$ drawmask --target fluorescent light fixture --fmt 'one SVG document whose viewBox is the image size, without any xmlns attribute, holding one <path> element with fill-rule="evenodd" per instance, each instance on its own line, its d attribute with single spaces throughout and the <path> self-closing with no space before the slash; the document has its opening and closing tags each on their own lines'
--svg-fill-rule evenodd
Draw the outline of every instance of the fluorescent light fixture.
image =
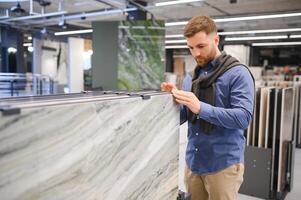
<svg viewBox="0 0 301 200">
<path fill-rule="evenodd" d="M 32 46 L 28 46 L 27 50 L 30 52 L 33 52 L 34 48 Z"/>
<path fill-rule="evenodd" d="M 32 43 L 23 43 L 23 46 L 28 46 L 26 47 L 31 46 L 32 46 Z"/>
<path fill-rule="evenodd" d="M 264 15 L 252 16 L 238 17 L 234 17 L 218 19 L 213 19 L 216 23 L 223 22 L 243 21 L 257 20 L 264 19 L 282 18 L 290 17 L 294 17 L 301 16 L 301 12 L 297 12 L 295 13 L 288 13 L 278 14 Z M 186 25 L 188 21 L 183 21 L 181 22 L 169 22 L 165 23 L 165 26 L 171 26 Z"/>
<path fill-rule="evenodd" d="M 166 22 L 165 24 L 166 28 L 168 26 L 173 26 L 186 25 L 188 21 L 185 21 L 181 22 Z"/>
<path fill-rule="evenodd" d="M 252 43 L 252 46 L 286 46 L 297 45 L 301 45 L 301 42 L 271 42 L 269 43 Z"/>
<path fill-rule="evenodd" d="M 218 32 L 218 35 L 230 35 L 243 34 L 247 34 L 264 33 L 268 33 L 285 32 L 296 32 L 301 31 L 301 28 L 291 28 L 287 29 L 274 29 L 258 30 L 241 31 L 222 32 Z"/>
<path fill-rule="evenodd" d="M 128 36 L 124 36 L 126 37 L 141 38 L 148 38 L 152 39 L 156 38 L 163 39 L 164 37 L 165 36 L 160 36 L 146 35 L 132 35 Z"/>
<path fill-rule="evenodd" d="M 186 49 L 189 47 L 186 45 L 173 45 L 169 46 L 165 46 L 165 49 Z"/>
<path fill-rule="evenodd" d="M 155 3 L 155 6 L 162 6 L 173 5 L 178 4 L 189 3 L 202 1 L 204 0 L 175 0 L 173 1 L 167 1 L 163 2 Z"/>
<path fill-rule="evenodd" d="M 278 36 L 263 36 L 247 37 L 235 37 L 225 38 L 225 41 L 238 41 L 253 40 L 262 40 L 277 39 L 286 39 L 289 37 L 286 35 L 280 35 Z"/>
<path fill-rule="evenodd" d="M 165 43 L 168 44 L 182 43 L 187 43 L 187 40 L 185 39 L 183 40 L 166 40 Z"/>
<path fill-rule="evenodd" d="M 86 30 L 81 30 L 69 31 L 57 32 L 56 31 L 54 35 L 58 36 L 63 35 L 68 35 L 79 34 L 92 33 L 93 31 L 93 29 L 84 29 Z"/>
<path fill-rule="evenodd" d="M 282 14 L 263 15 L 254 16 L 238 17 L 229 18 L 219 19 L 214 19 L 215 22 L 225 22 L 242 21 L 247 21 L 251 20 L 268 19 L 279 18 L 294 17 L 301 16 L 301 13 L 284 13 Z"/>
<path fill-rule="evenodd" d="M 290 35 L 290 38 L 301 38 L 301 35 Z"/>
<path fill-rule="evenodd" d="M 165 35 L 165 38 L 180 38 L 185 36 L 181 34 L 175 34 L 173 35 Z"/>
<path fill-rule="evenodd" d="M 10 47 L 7 49 L 8 53 L 16 53 L 17 51 L 17 49 L 13 47 Z"/>
<path fill-rule="evenodd" d="M 143 29 L 143 30 L 147 28 L 147 29 L 160 30 L 165 30 L 165 27 L 153 26 L 127 26 L 121 25 L 117 27 L 120 29 L 131 29 L 129 28 L 134 29 Z"/>
<path fill-rule="evenodd" d="M 123 25 L 117 27 L 120 29 L 130 29 L 128 28 L 135 29 L 143 29 L 143 30 L 147 27 L 143 26 L 121 26 Z"/>
<path fill-rule="evenodd" d="M 257 30 L 239 31 L 220 32 L 218 32 L 218 35 L 232 35 L 249 34 L 266 33 L 290 32 L 301 32 L 301 28 L 289 28 L 287 29 L 275 29 Z M 180 38 L 185 36 L 180 34 L 175 34 L 173 35 L 166 35 L 165 38 Z M 291 37 L 292 39 L 292 34 Z"/>
</svg>

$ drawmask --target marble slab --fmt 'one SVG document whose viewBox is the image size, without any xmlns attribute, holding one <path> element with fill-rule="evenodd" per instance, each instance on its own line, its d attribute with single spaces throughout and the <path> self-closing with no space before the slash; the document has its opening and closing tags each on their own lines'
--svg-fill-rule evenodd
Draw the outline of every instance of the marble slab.
<svg viewBox="0 0 301 200">
<path fill-rule="evenodd" d="M 296 134 L 298 135 L 297 138 L 298 145 L 301 145 L 301 83 L 299 87 L 298 91 L 299 89 L 299 93 L 298 100 L 299 98 L 298 104 L 299 102 L 298 117 L 298 123 L 297 121 L 298 125 L 297 132 Z"/>
<path fill-rule="evenodd" d="M 296 140 L 296 145 L 299 146 L 301 145 L 301 76 L 296 76 L 295 75 L 293 84 L 294 86 L 294 136 L 293 134 L 295 142 Z"/>
<path fill-rule="evenodd" d="M 292 140 L 293 124 L 293 88 L 284 88 L 282 91 L 282 97 L 281 116 L 281 120 L 279 142 L 279 155 L 278 166 L 279 164 L 278 173 L 278 181 L 277 190 L 278 192 L 283 191 L 286 183 L 287 158 L 288 150 L 288 142 Z"/>
<path fill-rule="evenodd" d="M 266 148 L 273 148 L 273 146 L 274 132 L 276 124 L 276 112 L 277 110 L 275 106 L 276 102 L 276 88 L 271 87 L 270 91 L 268 94 L 268 109 L 269 107 L 267 114 L 267 124 L 266 129 L 267 137 L 266 144 Z"/>
<path fill-rule="evenodd" d="M 118 89 L 125 90 L 157 89 L 159 89 L 161 83 L 164 79 L 165 66 L 164 62 L 165 56 L 165 34 L 164 21 L 152 20 L 129 20 L 120 22 L 118 36 L 119 40 L 118 53 Z"/>
<path fill-rule="evenodd" d="M 171 95 L 165 94 L 151 96 L 147 101 L 139 97 L 86 101 L 77 103 L 55 104 L 22 108 L 20 114 L 7 116 L 0 116 L 0 200 L 30 200 L 34 199 L 45 200 L 75 200 L 109 200 L 136 199 L 163 200 L 176 199 L 178 188 L 179 119 L 179 109 L 174 102 Z"/>
<path fill-rule="evenodd" d="M 254 107 L 253 124 L 253 128 L 252 141 L 252 145 L 254 146 L 258 146 L 258 140 L 259 128 L 259 124 L 260 108 L 260 102 L 261 90 L 260 88 L 256 88 L 256 94 Z"/>
<path fill-rule="evenodd" d="M 268 148 L 269 144 L 269 138 L 271 134 L 272 136 L 273 119 L 273 104 L 274 106 L 273 97 L 271 95 L 274 88 L 270 87 L 268 88 L 267 89 L 267 101 L 266 112 L 266 116 L 265 133 L 264 148 Z"/>
<path fill-rule="evenodd" d="M 281 90 L 277 88 L 276 88 L 272 90 L 272 96 L 271 94 L 273 101 L 273 106 L 271 118 L 273 117 L 273 124 L 272 139 L 272 143 L 270 148 L 272 148 L 272 155 L 271 176 L 271 191 L 276 191 L 278 174 L 278 165 L 275 160 L 278 160 L 279 150 L 278 145 L 279 147 L 279 134 L 280 130 L 281 110 Z"/>
<path fill-rule="evenodd" d="M 298 84 L 294 82 L 294 118 L 293 135 L 295 139 L 297 145 L 298 142 L 298 129 L 299 123 L 298 125 L 299 111 L 299 89 Z"/>
<path fill-rule="evenodd" d="M 265 88 L 261 88 L 260 104 L 259 121 L 258 138 L 258 147 L 265 147 L 266 133 L 267 118 L 268 106 L 268 98 L 269 88 L 267 87 L 263 87 Z"/>
</svg>

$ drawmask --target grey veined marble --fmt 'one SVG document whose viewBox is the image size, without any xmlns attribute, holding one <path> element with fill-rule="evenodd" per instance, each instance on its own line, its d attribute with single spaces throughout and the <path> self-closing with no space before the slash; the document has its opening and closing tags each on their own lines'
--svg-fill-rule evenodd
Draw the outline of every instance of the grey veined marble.
<svg viewBox="0 0 301 200">
<path fill-rule="evenodd" d="M 49 200 L 112 200 L 135 199 L 163 200 L 176 199 L 178 188 L 178 168 L 179 110 L 169 94 L 161 94 L 153 95 L 149 100 L 143 100 L 139 97 L 129 97 L 113 99 L 108 98 L 92 100 L 84 100 L 75 104 L 70 100 L 54 103 L 50 100 L 48 105 L 38 104 L 43 101 L 23 106 L 20 114 L 0 117 L 0 200 L 13 200 L 17 199 L 28 200 L 38 199 Z"/>
</svg>

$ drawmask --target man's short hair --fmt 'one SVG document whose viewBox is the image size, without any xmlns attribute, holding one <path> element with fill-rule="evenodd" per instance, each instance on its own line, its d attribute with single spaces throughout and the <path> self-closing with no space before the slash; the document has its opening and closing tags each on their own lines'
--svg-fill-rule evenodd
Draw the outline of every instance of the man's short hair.
<svg viewBox="0 0 301 200">
<path fill-rule="evenodd" d="M 211 33 L 217 33 L 217 28 L 214 21 L 209 17 L 207 16 L 196 16 L 192 18 L 191 18 L 185 27 L 184 32 L 184 36 L 187 38 L 192 37 L 199 32 L 204 31 L 207 35 Z"/>
</svg>

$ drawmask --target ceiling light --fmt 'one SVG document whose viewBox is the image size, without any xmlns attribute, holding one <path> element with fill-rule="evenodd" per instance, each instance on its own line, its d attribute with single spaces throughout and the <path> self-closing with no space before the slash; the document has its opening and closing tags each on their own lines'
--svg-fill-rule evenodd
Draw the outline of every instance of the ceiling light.
<svg viewBox="0 0 301 200">
<path fill-rule="evenodd" d="M 235 37 L 225 38 L 225 41 L 238 41 L 253 40 L 262 40 L 277 39 L 286 39 L 289 37 L 286 35 L 280 35 L 278 36 L 263 36 L 247 37 Z"/>
<path fill-rule="evenodd" d="M 256 20 L 265 19 L 282 18 L 290 17 L 294 17 L 301 16 L 301 15 L 300 11 L 299 13 L 286 13 L 280 14 L 264 15 L 252 16 L 238 17 L 234 17 L 218 19 L 213 19 L 214 21 L 218 23 L 221 22 L 225 22 L 242 21 Z M 169 22 L 165 23 L 165 26 L 173 26 L 182 25 L 186 25 L 188 21 L 184 21 L 180 22 Z"/>
<path fill-rule="evenodd" d="M 40 5 L 40 6 L 44 7 L 52 5 L 51 4 L 51 2 L 50 1 L 42 0 L 36 0 Z"/>
<path fill-rule="evenodd" d="M 64 26 L 65 24 L 65 20 L 62 18 L 63 19 L 59 20 L 58 26 Z"/>
<path fill-rule="evenodd" d="M 66 29 L 67 28 L 67 24 L 65 19 L 63 18 L 59 21 L 58 26 L 59 26 L 63 29 Z"/>
<path fill-rule="evenodd" d="M 40 32 L 41 34 L 46 35 L 48 32 L 47 28 L 45 26 Z"/>
<path fill-rule="evenodd" d="M 16 3 L 18 4 L 10 9 L 12 13 L 16 14 L 17 15 L 21 15 L 26 12 L 21 6 L 19 2 Z"/>
<path fill-rule="evenodd" d="M 301 35 L 291 35 L 288 37 L 293 38 L 301 38 Z"/>
<path fill-rule="evenodd" d="M 189 3 L 202 1 L 204 0 L 173 0 L 175 1 L 170 1 L 155 3 L 155 6 L 162 6 L 173 5 L 178 4 Z"/>
<path fill-rule="evenodd" d="M 30 46 L 26 49 L 30 52 L 33 52 L 34 48 L 31 46 Z"/>
<path fill-rule="evenodd" d="M 84 29 L 86 30 L 81 30 L 69 31 L 57 32 L 56 31 L 54 35 L 58 36 L 63 35 L 68 35 L 79 34 L 92 33 L 93 31 L 93 29 Z"/>
<path fill-rule="evenodd" d="M 167 22 L 166 21 L 165 26 L 173 26 L 186 25 L 188 21 L 183 21 L 181 22 Z"/>
<path fill-rule="evenodd" d="M 267 33 L 288 32 L 301 32 L 301 28 L 289 28 L 287 29 L 275 29 L 257 30 L 239 31 L 234 31 L 222 32 L 218 32 L 218 35 L 232 35 L 249 34 L 263 33 Z M 165 38 L 180 38 L 185 36 L 181 34 L 175 34 L 173 35 L 166 35 Z"/>
<path fill-rule="evenodd" d="M 285 14 L 280 14 L 264 15 L 254 16 L 238 17 L 229 18 L 219 19 L 214 19 L 215 22 L 227 22 L 240 21 L 257 20 L 262 19 L 266 19 L 279 18 L 292 17 L 301 16 L 301 13 L 283 13 Z"/>
<path fill-rule="evenodd" d="M 186 49 L 189 47 L 186 45 L 173 45 L 169 46 L 165 46 L 165 49 Z"/>
<path fill-rule="evenodd" d="M 165 35 L 165 38 L 177 38 L 184 37 L 184 35 L 180 34 L 175 34 L 173 35 Z"/>
<path fill-rule="evenodd" d="M 7 49 L 8 53 L 16 53 L 17 51 L 17 49 L 13 47 L 10 47 Z"/>
<path fill-rule="evenodd" d="M 252 46 L 286 46 L 297 45 L 301 45 L 301 42 L 271 42 L 269 43 L 252 43 Z"/>
<path fill-rule="evenodd" d="M 181 43 L 187 43 L 187 40 L 185 39 L 183 40 L 166 40 L 165 43 L 168 44 Z"/>
<path fill-rule="evenodd" d="M 30 36 L 26 39 L 31 40 L 32 40 L 32 37 Z"/>
<path fill-rule="evenodd" d="M 24 43 L 23 46 L 32 46 L 32 43 Z"/>
<path fill-rule="evenodd" d="M 223 32 L 218 32 L 219 35 L 228 35 L 243 34 L 247 34 L 264 33 L 268 33 L 285 32 L 296 32 L 301 31 L 301 28 L 290 28 L 288 29 L 272 29 L 260 30 L 256 30 L 240 31 Z"/>
</svg>

